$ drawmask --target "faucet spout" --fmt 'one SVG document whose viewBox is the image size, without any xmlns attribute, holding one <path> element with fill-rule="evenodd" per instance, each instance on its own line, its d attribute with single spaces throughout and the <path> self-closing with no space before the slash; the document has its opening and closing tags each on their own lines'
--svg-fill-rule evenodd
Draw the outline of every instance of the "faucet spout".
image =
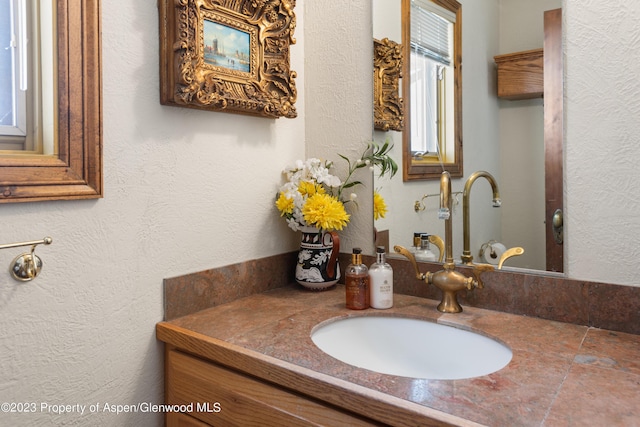
<svg viewBox="0 0 640 427">
<path fill-rule="evenodd" d="M 501 203 L 499 191 L 497 183 L 494 177 L 489 172 L 483 171 L 476 171 L 467 180 L 464 187 L 463 194 L 463 252 L 461 258 L 462 262 L 466 264 L 472 264 L 473 258 L 471 254 L 470 247 L 470 195 L 472 186 L 477 179 L 483 177 L 490 183 L 493 194 L 493 198 L 492 202 L 494 207 L 500 207 Z"/>
<path fill-rule="evenodd" d="M 438 214 L 439 219 L 445 219 L 445 266 L 449 264 L 453 265 L 453 247 L 452 242 L 453 238 L 451 212 L 452 207 L 451 186 L 451 180 L 449 172 L 445 171 L 441 174 L 440 185 L 440 208 Z"/>
</svg>

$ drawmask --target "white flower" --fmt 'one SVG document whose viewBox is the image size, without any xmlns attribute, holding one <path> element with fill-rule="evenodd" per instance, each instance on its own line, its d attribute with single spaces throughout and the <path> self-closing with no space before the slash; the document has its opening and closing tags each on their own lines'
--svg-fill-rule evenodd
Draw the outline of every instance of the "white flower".
<svg viewBox="0 0 640 427">
<path fill-rule="evenodd" d="M 299 225 L 295 219 L 293 218 L 286 218 L 287 225 L 294 231 L 298 231 L 299 229 Z"/>
<path fill-rule="evenodd" d="M 337 177 L 332 175 L 327 175 L 329 176 L 324 177 L 322 182 L 332 188 L 337 188 L 341 186 L 342 185 L 342 181 Z"/>
</svg>

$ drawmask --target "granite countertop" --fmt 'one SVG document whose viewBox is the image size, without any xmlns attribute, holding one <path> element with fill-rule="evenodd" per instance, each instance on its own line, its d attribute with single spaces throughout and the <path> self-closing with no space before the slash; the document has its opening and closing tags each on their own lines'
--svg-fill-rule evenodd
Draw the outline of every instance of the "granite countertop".
<svg viewBox="0 0 640 427">
<path fill-rule="evenodd" d="M 366 395 L 395 409 L 421 417 L 441 414 L 440 420 L 445 423 L 464 425 L 525 426 L 640 426 L 640 336 L 629 334 L 469 307 L 459 314 L 442 314 L 435 309 L 439 301 L 395 294 L 393 309 L 353 311 L 344 307 L 344 287 L 340 285 L 326 292 L 308 292 L 295 284 L 251 296 L 158 324 L 158 339 L 178 347 L 191 346 L 188 350 L 210 358 L 216 347 L 260 360 L 265 369 L 259 376 L 269 376 L 269 364 L 280 372 L 295 371 L 298 379 L 308 377 L 320 384 L 328 384 L 335 389 Z M 500 340 L 513 350 L 513 359 L 504 369 L 486 376 L 462 380 L 428 380 L 385 375 L 348 365 L 325 354 L 312 343 L 310 335 L 314 326 L 329 319 L 363 315 L 384 315 L 422 318 L 475 331 Z M 180 345 L 179 334 L 190 334 L 192 344 Z"/>
</svg>

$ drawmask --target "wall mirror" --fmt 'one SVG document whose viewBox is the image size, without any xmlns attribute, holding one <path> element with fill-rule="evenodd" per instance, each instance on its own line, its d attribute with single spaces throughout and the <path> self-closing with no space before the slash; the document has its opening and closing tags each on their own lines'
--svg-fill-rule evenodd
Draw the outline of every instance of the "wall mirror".
<svg viewBox="0 0 640 427">
<path fill-rule="evenodd" d="M 498 209 L 491 207 L 491 187 L 481 179 L 474 185 L 471 197 L 471 251 L 476 262 L 482 262 L 478 255 L 483 244 L 495 239 L 508 247 L 523 246 L 526 254 L 508 260 L 505 267 L 541 271 L 560 271 L 547 268 L 545 228 L 548 222 L 545 210 L 545 116 L 542 98 L 512 101 L 497 98 L 495 56 L 544 47 L 544 12 L 562 7 L 562 0 L 458 0 L 462 7 L 463 32 L 462 45 L 464 71 L 461 97 L 464 116 L 462 135 L 464 139 L 464 176 L 452 180 L 453 191 L 462 191 L 466 177 L 478 170 L 486 170 L 497 178 L 503 205 Z M 405 181 L 394 179 L 390 181 L 374 177 L 376 190 L 385 198 L 388 210 L 385 218 L 373 222 L 379 234 L 387 233 L 390 247 L 396 244 L 412 247 L 414 231 L 443 235 L 443 223 L 437 219 L 438 198 L 433 196 L 439 192 L 438 182 L 431 180 Z M 403 27 L 402 12 L 403 0 L 372 0 L 373 38 L 401 40 Z M 463 250 L 462 221 L 462 196 L 453 211 L 454 229 L 453 248 L 455 257 L 459 257 Z M 373 139 L 378 142 L 387 140 L 394 143 L 393 157 L 399 162 L 402 157 L 402 132 L 374 130 Z M 413 111 L 408 110 L 405 117 L 410 121 L 413 117 Z M 562 182 L 558 182 L 560 194 L 562 194 Z M 438 165 L 438 176 L 443 169 Z"/>
<path fill-rule="evenodd" d="M 102 139 L 100 5 L 99 1 L 80 2 L 71 0 L 57 0 L 50 12 L 43 10 L 41 15 L 42 25 L 35 21 L 35 33 L 42 32 L 42 40 L 55 40 L 48 63 L 53 65 L 48 73 L 46 54 L 23 56 L 32 68 L 34 76 L 40 77 L 27 82 L 31 88 L 40 86 L 44 88 L 41 96 L 42 107 L 27 115 L 26 127 L 42 126 L 41 121 L 50 122 L 49 132 L 44 132 L 39 143 L 21 150 L 0 150 L 0 203 L 97 198 L 102 197 Z M 18 1 L 11 2 L 10 16 L 18 16 L 22 7 L 22 16 L 32 16 L 32 12 L 25 12 L 32 2 Z M 9 40 L 11 52 L 18 43 L 14 40 Z M 18 92 L 25 86 L 24 82 L 17 82 Z"/>
<path fill-rule="evenodd" d="M 462 5 L 455 0 L 401 0 L 402 28 L 402 42 L 404 65 L 402 86 L 405 99 L 405 115 L 408 124 L 403 133 L 403 180 L 439 179 L 443 169 L 448 171 L 452 177 L 461 177 L 463 173 L 462 130 Z"/>
</svg>

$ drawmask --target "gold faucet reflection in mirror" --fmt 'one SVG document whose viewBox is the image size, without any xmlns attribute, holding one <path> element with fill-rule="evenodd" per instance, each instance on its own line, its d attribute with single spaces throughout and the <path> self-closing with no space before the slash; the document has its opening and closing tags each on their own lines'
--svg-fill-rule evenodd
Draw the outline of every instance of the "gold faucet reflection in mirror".
<svg viewBox="0 0 640 427">
<path fill-rule="evenodd" d="M 492 202 L 494 207 L 500 207 L 501 201 L 498 186 L 496 180 L 489 172 L 483 171 L 477 171 L 470 175 L 465 184 L 463 192 L 463 240 L 464 242 L 463 253 L 461 257 L 462 262 L 466 264 L 472 264 L 473 257 L 470 250 L 470 195 L 473 184 L 478 178 L 483 177 L 490 183 L 493 194 L 493 198 Z"/>
</svg>

